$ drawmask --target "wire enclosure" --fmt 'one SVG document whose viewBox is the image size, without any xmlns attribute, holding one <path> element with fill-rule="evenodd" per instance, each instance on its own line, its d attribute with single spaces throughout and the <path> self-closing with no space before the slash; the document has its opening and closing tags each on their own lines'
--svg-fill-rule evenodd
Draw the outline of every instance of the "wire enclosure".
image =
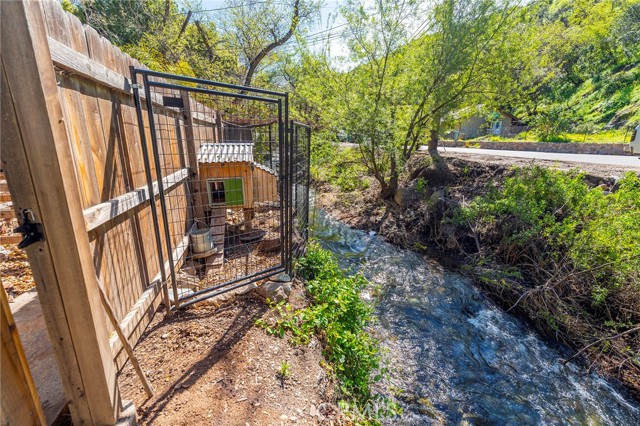
<svg viewBox="0 0 640 426">
<path fill-rule="evenodd" d="M 149 190 L 160 194 L 157 202 L 152 204 L 156 219 L 154 231 L 157 242 L 163 282 L 169 283 L 165 296 L 176 309 L 283 272 L 292 273 L 292 258 L 304 252 L 308 236 L 310 133 L 310 127 L 289 120 L 288 94 L 132 68 L 132 78 Z M 166 114 L 166 109 L 173 110 L 174 114 Z"/>
</svg>

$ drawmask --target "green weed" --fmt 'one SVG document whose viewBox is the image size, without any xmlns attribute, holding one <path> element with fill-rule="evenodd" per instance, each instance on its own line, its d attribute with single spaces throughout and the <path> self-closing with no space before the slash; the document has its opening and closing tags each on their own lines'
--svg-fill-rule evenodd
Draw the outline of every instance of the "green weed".
<svg viewBox="0 0 640 426">
<path fill-rule="evenodd" d="M 383 414 L 398 413 L 399 408 L 389 401 L 382 401 L 371 393 L 371 385 L 382 378 L 388 372 L 381 365 L 381 357 L 378 341 L 367 332 L 367 327 L 373 322 L 372 307 L 361 299 L 360 293 L 369 282 L 360 274 L 348 275 L 340 269 L 334 255 L 315 244 L 310 244 L 306 255 L 298 260 L 296 267 L 297 273 L 307 280 L 306 290 L 311 303 L 304 309 L 294 310 L 288 305 L 281 304 L 274 307 L 277 311 L 274 321 L 269 322 L 261 320 L 257 324 L 264 327 L 268 333 L 282 337 L 288 334 L 292 344 L 307 344 L 312 336 L 319 336 L 324 345 L 324 353 L 328 369 L 336 377 L 344 406 L 358 407 L 360 413 L 368 413 L 358 417 L 360 424 L 377 424 L 376 416 Z"/>
<path fill-rule="evenodd" d="M 290 377 L 290 371 L 291 365 L 285 361 L 281 361 L 279 370 L 278 371 L 278 375 L 279 379 L 283 382 Z"/>
</svg>

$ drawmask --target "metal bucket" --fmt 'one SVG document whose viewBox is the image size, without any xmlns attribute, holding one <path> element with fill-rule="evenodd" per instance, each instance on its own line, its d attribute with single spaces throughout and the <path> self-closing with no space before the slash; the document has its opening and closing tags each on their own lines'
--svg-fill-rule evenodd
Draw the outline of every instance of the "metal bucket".
<svg viewBox="0 0 640 426">
<path fill-rule="evenodd" d="M 209 228 L 202 229 L 195 229 L 191 231 L 191 237 L 192 249 L 194 253 L 204 253 L 212 250 L 216 248 L 215 242 L 212 240 Z"/>
</svg>

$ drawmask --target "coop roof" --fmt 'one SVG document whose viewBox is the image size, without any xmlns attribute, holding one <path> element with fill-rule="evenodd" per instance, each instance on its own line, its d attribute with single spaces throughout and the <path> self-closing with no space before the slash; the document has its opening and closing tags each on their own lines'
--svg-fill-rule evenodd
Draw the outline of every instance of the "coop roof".
<svg viewBox="0 0 640 426">
<path fill-rule="evenodd" d="M 253 148 L 254 144 L 250 142 L 220 142 L 218 143 L 205 143 L 201 144 L 197 157 L 198 162 L 203 163 L 243 162 L 253 162 Z"/>
</svg>

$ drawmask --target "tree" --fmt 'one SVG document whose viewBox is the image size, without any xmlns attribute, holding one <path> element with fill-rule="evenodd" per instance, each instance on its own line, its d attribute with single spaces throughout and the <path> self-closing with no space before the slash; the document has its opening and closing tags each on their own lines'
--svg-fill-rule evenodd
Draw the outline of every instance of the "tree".
<svg viewBox="0 0 640 426">
<path fill-rule="evenodd" d="M 193 13 L 189 10 L 180 9 L 176 2 L 168 0 L 150 2 L 149 11 L 154 18 L 149 24 L 139 41 L 120 46 L 123 50 L 139 60 L 151 69 L 172 73 L 193 76 L 206 79 L 237 83 L 237 77 L 243 73 L 236 54 L 225 47 L 226 43 L 225 35 L 221 33 L 215 23 L 207 16 L 201 13 Z"/>
<path fill-rule="evenodd" d="M 393 198 L 398 186 L 399 169 L 398 146 L 401 129 L 399 117 L 403 104 L 399 82 L 405 66 L 403 59 L 407 37 L 406 19 L 416 13 L 416 2 L 410 1 L 378 1 L 371 5 L 366 2 L 350 1 L 341 11 L 349 26 L 344 34 L 349 48 L 348 66 L 355 67 L 349 72 L 329 68 L 320 73 L 324 79 L 330 79 L 330 87 L 335 101 L 333 122 L 351 135 L 358 144 L 361 160 L 369 172 L 379 182 L 381 199 Z"/>
<path fill-rule="evenodd" d="M 62 3 L 64 8 L 73 12 L 85 23 L 94 28 L 100 34 L 117 45 L 138 43 L 154 18 L 150 10 L 150 0 L 77 0 L 73 2 L 66 0 Z"/>
<path fill-rule="evenodd" d="M 499 76 L 505 58 L 499 55 L 499 47 L 504 39 L 505 31 L 516 8 L 508 1 L 480 0 L 444 0 L 435 5 L 430 17 L 429 32 L 415 42 L 410 56 L 412 76 L 405 86 L 405 94 L 410 101 L 409 116 L 403 143 L 402 155 L 405 161 L 411 157 L 428 130 L 428 151 L 436 163 L 442 163 L 437 148 L 443 121 L 466 103 L 491 96 L 494 90 L 493 79 Z"/>
<path fill-rule="evenodd" d="M 312 22 L 319 9 L 319 0 L 301 0 L 246 2 L 239 0 L 229 0 L 222 16 L 214 20 L 203 11 L 200 3 L 174 0 L 63 0 L 63 7 L 74 13 L 84 22 L 92 26 L 102 35 L 151 68 L 161 71 L 197 76 L 202 78 L 250 85 L 259 69 L 277 50 L 291 40 L 294 35 L 308 27 Z"/>
<path fill-rule="evenodd" d="M 245 86 L 250 86 L 259 67 L 277 49 L 285 45 L 297 31 L 301 31 L 312 23 L 319 10 L 320 4 L 317 0 L 297 0 L 277 1 L 271 0 L 247 3 L 240 0 L 229 0 L 228 4 L 229 12 L 222 22 L 228 38 L 230 48 L 240 54 L 245 67 L 245 71 L 242 81 Z"/>
<path fill-rule="evenodd" d="M 626 55 L 632 58 L 635 57 L 640 57 L 640 2 L 628 6 L 630 7 L 622 13 L 615 25 L 614 34 L 617 38 L 618 43 L 621 45 Z"/>
<path fill-rule="evenodd" d="M 640 3 L 636 0 L 555 0 L 528 4 L 519 11 L 517 22 L 510 28 L 502 54 L 510 59 L 504 62 L 503 85 L 506 89 L 495 100 L 501 106 L 507 105 L 512 112 L 529 123 L 540 140 L 558 139 L 563 130 L 595 129 L 608 123 L 617 116 L 611 125 L 619 126 L 627 121 L 633 124 L 634 101 L 629 94 L 637 78 L 633 75 L 640 56 L 639 44 L 634 42 L 640 24 Z M 617 114 L 628 105 L 623 117 Z"/>
<path fill-rule="evenodd" d="M 362 162 L 380 185 L 382 199 L 392 198 L 397 189 L 400 170 L 428 136 L 430 154 L 438 165 L 443 164 L 436 150 L 442 124 L 463 104 L 487 95 L 494 88 L 490 83 L 493 74 L 500 72 L 502 58 L 495 55 L 514 10 L 509 2 L 486 0 L 442 0 L 428 4 L 429 8 L 425 10 L 424 3 L 408 0 L 367 2 L 354 0 L 349 2 L 341 11 L 348 24 L 345 36 L 349 49 L 348 65 L 353 68 L 349 71 L 340 71 L 329 66 L 321 73 L 324 79 L 332 79 L 335 104 L 333 118 L 335 124 L 354 136 L 359 144 Z M 413 16 L 426 16 L 425 21 L 411 22 Z M 408 32 L 409 27 L 417 28 L 411 38 Z"/>
</svg>

